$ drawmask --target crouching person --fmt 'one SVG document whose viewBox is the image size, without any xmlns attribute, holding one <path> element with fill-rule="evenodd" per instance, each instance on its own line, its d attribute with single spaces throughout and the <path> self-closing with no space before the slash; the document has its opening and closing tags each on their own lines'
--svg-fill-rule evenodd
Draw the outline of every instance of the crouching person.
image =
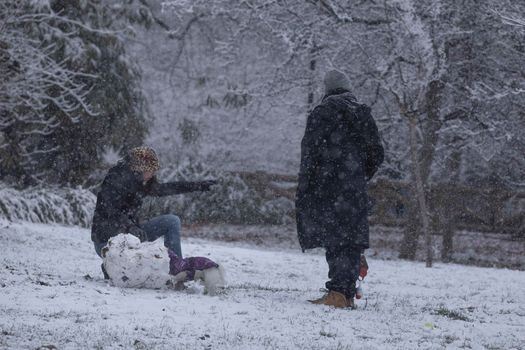
<svg viewBox="0 0 525 350">
<path fill-rule="evenodd" d="M 362 252 L 369 247 L 368 205 L 367 184 L 383 161 L 384 153 L 376 125 L 367 106 L 359 103 L 351 93 L 348 78 L 340 71 L 330 71 L 325 78 L 325 88 L 326 94 L 322 101 L 309 115 L 301 147 L 301 160 L 296 201 L 298 235 L 302 249 L 325 248 L 329 271 L 329 281 L 325 283 L 328 291 L 324 296 L 310 302 L 338 307 L 352 307 L 356 289 L 355 283 L 359 276 L 360 258 Z"/>
<path fill-rule="evenodd" d="M 186 193 L 196 191 L 209 191 L 211 186 L 215 185 L 217 181 L 159 183 L 154 175 L 160 168 L 158 158 L 155 151 L 148 147 L 137 147 L 130 150 L 127 155 L 108 171 L 99 191 L 94 215 L 91 235 L 96 253 L 101 256 L 102 248 L 106 246 L 109 239 L 121 233 L 129 233 L 134 235 L 142 241 L 153 241 L 162 236 L 166 247 L 182 257 L 180 238 L 181 224 L 180 219 L 174 215 L 161 215 L 141 224 L 137 215 L 144 196 L 163 196 Z M 102 265 L 102 270 L 106 279 L 108 278 L 106 271 Z"/>
</svg>

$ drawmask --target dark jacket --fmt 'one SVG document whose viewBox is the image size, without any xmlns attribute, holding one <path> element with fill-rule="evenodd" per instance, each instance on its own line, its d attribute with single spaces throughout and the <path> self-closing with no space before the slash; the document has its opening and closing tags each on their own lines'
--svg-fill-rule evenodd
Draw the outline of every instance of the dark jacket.
<svg viewBox="0 0 525 350">
<path fill-rule="evenodd" d="M 131 227 L 139 225 L 139 219 L 137 213 L 145 196 L 163 196 L 203 190 L 203 182 L 183 182 L 159 183 L 155 177 L 144 183 L 142 179 L 142 174 L 134 172 L 129 168 L 126 162 L 121 161 L 115 166 L 109 170 L 102 184 L 98 196 L 93 221 L 91 238 L 95 242 L 99 243 L 106 242 L 112 237 L 120 233 L 128 232 Z"/>
<path fill-rule="evenodd" d="M 301 159 L 298 188 L 296 197 L 297 225 L 299 241 L 303 250 L 321 247 L 348 245 L 365 249 L 369 247 L 368 206 L 367 181 L 375 174 L 384 157 L 384 152 L 375 122 L 372 117 L 368 106 L 358 103 L 353 95 L 345 90 L 339 89 L 326 96 L 320 104 L 309 115 L 301 147 Z"/>
</svg>

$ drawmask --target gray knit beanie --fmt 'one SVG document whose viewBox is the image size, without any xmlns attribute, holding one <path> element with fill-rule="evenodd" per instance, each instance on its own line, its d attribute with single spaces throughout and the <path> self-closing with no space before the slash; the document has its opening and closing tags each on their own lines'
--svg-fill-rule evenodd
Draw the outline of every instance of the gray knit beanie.
<svg viewBox="0 0 525 350">
<path fill-rule="evenodd" d="M 342 89 L 350 90 L 350 82 L 347 76 L 343 73 L 337 70 L 332 70 L 327 72 L 324 79 L 325 89 L 325 93 L 328 93 L 339 88 L 344 88 Z"/>
</svg>

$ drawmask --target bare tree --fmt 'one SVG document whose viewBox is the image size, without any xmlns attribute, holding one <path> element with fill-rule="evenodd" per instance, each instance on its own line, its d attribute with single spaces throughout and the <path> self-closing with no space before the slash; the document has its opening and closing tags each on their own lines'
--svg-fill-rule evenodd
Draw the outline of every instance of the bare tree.
<svg viewBox="0 0 525 350">
<path fill-rule="evenodd" d="M 381 87 L 393 96 L 400 115 L 405 121 L 408 128 L 409 151 L 411 163 L 411 188 L 417 208 L 410 208 L 410 215 L 419 219 L 419 223 L 409 223 L 409 234 L 405 236 L 401 252 L 401 257 L 408 257 L 415 252 L 420 227 L 425 236 L 426 256 L 426 266 L 431 268 L 433 261 L 433 248 L 427 200 L 428 183 L 427 183 L 429 171 L 437 141 L 437 133 L 445 120 L 440 114 L 439 101 L 443 88 L 442 76 L 446 70 L 444 51 L 434 37 L 434 28 L 423 21 L 414 4 L 408 0 L 385 4 L 385 15 L 390 21 L 385 32 L 389 40 L 389 53 L 373 78 Z M 439 3 L 433 8 L 427 8 L 427 15 L 435 18 L 439 16 Z"/>
</svg>

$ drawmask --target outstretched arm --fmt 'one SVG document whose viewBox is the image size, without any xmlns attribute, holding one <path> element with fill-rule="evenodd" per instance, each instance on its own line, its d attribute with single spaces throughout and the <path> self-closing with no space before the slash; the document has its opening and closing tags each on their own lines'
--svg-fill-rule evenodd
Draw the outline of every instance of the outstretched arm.
<svg viewBox="0 0 525 350">
<path fill-rule="evenodd" d="M 213 180 L 209 180 L 196 182 L 187 182 L 183 181 L 177 182 L 159 183 L 154 177 L 148 184 L 146 190 L 146 194 L 150 196 L 155 196 L 159 197 L 192 192 L 199 191 L 209 191 L 213 185 L 217 185 L 217 181 Z"/>
</svg>

